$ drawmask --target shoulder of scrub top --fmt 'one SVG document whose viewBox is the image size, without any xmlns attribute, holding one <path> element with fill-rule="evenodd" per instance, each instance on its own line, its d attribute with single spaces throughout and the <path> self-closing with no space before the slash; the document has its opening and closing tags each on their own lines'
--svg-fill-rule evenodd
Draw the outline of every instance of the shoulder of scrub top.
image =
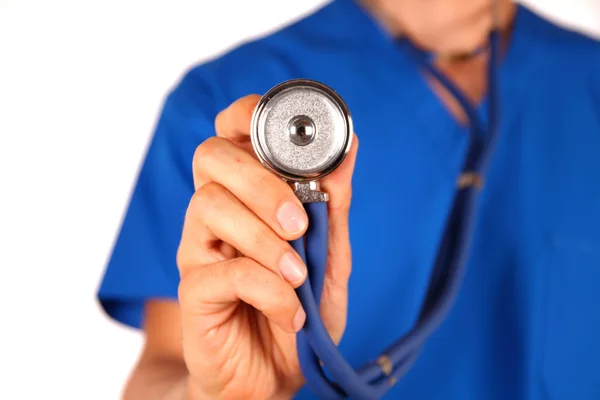
<svg viewBox="0 0 600 400">
<path fill-rule="evenodd" d="M 536 53 L 540 60 L 564 76 L 573 75 L 591 79 L 587 82 L 594 82 L 596 89 L 600 91 L 600 37 L 594 36 L 590 32 L 555 22 L 545 18 L 522 6 L 524 14 L 524 28 L 529 44 L 529 50 Z"/>
</svg>

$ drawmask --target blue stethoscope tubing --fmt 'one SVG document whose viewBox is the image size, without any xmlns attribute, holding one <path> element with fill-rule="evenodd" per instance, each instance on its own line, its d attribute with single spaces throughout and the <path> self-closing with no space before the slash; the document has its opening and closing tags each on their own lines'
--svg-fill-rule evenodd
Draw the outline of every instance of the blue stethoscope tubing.
<svg viewBox="0 0 600 400">
<path fill-rule="evenodd" d="M 297 336 L 297 348 L 300 366 L 308 386 L 313 393 L 323 400 L 337 400 L 349 397 L 358 400 L 379 400 L 395 382 L 407 371 L 417 358 L 427 339 L 442 322 L 454 303 L 466 268 L 465 264 L 469 254 L 476 211 L 476 202 L 479 190 L 472 185 L 457 189 L 424 301 L 416 324 L 407 334 L 384 351 L 384 357 L 390 362 L 389 367 L 384 369 L 379 362 L 370 362 L 355 371 L 344 359 L 328 333 L 321 319 L 319 309 L 327 265 L 328 225 L 327 202 L 308 203 L 304 205 L 310 222 L 306 235 L 290 243 L 308 267 L 308 278 L 296 291 L 307 316 L 305 324 Z M 498 125 L 498 111 L 497 65 L 500 37 L 500 33 L 495 30 L 490 35 L 489 43 L 488 82 L 489 103 L 488 128 L 484 130 L 475 109 L 461 92 L 439 71 L 433 66 L 429 55 L 419 50 L 408 41 L 400 42 L 421 66 L 449 90 L 464 110 L 469 122 L 469 141 L 461 172 L 482 176 L 489 163 L 496 142 Z"/>
</svg>

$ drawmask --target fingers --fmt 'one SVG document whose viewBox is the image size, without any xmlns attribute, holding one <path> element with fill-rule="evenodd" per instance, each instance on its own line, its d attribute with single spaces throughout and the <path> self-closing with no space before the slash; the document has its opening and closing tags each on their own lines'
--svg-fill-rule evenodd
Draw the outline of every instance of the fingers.
<svg viewBox="0 0 600 400">
<path fill-rule="evenodd" d="M 294 287 L 299 286 L 306 278 L 307 270 L 305 265 L 286 240 L 279 237 L 265 222 L 260 219 L 229 191 L 219 184 L 215 183 L 208 183 L 200 188 L 193 197 L 188 208 L 188 214 L 184 225 L 178 260 L 178 265 L 181 270 L 196 266 L 215 262 L 213 243 L 222 241 L 232 246 L 246 256 L 251 258 L 274 273 L 282 277 Z"/>
<path fill-rule="evenodd" d="M 214 321 L 215 318 L 227 318 L 228 312 L 216 312 L 215 307 L 222 311 L 241 300 L 259 310 L 286 331 L 296 332 L 305 318 L 293 289 L 306 279 L 306 268 L 287 242 L 301 236 L 307 228 L 308 219 L 302 205 L 288 184 L 268 171 L 243 144 L 248 144 L 251 115 L 260 96 L 248 96 L 236 102 L 219 114 L 215 122 L 217 136 L 204 141 L 196 150 L 193 162 L 193 175 L 196 192 L 188 208 L 178 255 L 181 276 L 180 301 L 185 301 L 189 316 L 200 315 L 206 317 L 197 319 L 209 329 L 226 321 Z M 329 255 L 322 307 L 331 324 L 330 331 L 337 337 L 342 333 L 347 304 L 347 284 L 351 262 L 348 229 L 348 215 L 352 193 L 351 184 L 358 144 L 355 135 L 350 152 L 340 167 L 320 183 L 330 197 L 329 207 L 330 212 Z M 222 250 L 225 242 L 228 251 L 236 249 L 245 256 L 236 258 Z"/>
<path fill-rule="evenodd" d="M 297 332 L 303 324 L 305 319 L 305 314 L 293 288 L 278 276 L 251 259 L 242 257 L 192 269 L 182 276 L 179 288 L 179 299 L 183 313 L 189 316 L 195 316 L 209 317 L 214 313 L 214 307 L 223 304 L 230 304 L 240 300 L 252 306 L 263 313 L 266 317 L 287 332 Z M 217 325 L 208 318 L 200 318 L 196 320 L 204 321 L 207 325 L 198 329 L 209 329 Z"/>
<path fill-rule="evenodd" d="M 350 150 L 343 163 L 333 172 L 321 181 L 321 188 L 329 194 L 330 200 L 328 205 L 330 212 L 341 213 L 348 213 L 350 206 L 352 191 L 352 180 L 358 149 L 358 137 L 354 133 L 352 140 L 352 144 Z"/>
<path fill-rule="evenodd" d="M 303 323 L 305 316 L 293 288 L 303 282 L 306 277 L 306 267 L 286 241 L 300 237 L 308 223 L 303 207 L 287 184 L 267 171 L 243 146 L 249 141 L 249 131 L 252 112 L 260 96 L 249 96 L 236 102 L 219 114 L 215 122 L 217 137 L 206 140 L 197 148 L 193 163 L 193 175 L 196 192 L 188 208 L 177 258 L 181 276 L 180 301 L 188 316 L 202 315 L 206 318 L 192 318 L 208 328 L 218 326 L 226 321 L 214 321 L 215 318 L 227 318 L 227 312 L 215 312 L 215 307 L 222 311 L 241 300 L 259 310 L 267 317 L 286 331 L 296 332 Z M 244 257 L 230 258 L 222 251 L 223 242 L 242 253 Z"/>
<path fill-rule="evenodd" d="M 257 95 L 249 95 L 234 102 L 217 116 L 215 122 L 217 137 L 206 140 L 197 148 L 193 162 L 194 178 L 196 189 L 209 182 L 217 182 L 226 188 L 277 233 L 280 237 L 290 240 L 298 238 L 306 229 L 308 222 L 304 209 L 290 187 L 285 182 L 266 170 L 256 159 L 253 151 L 249 150 L 244 146 L 240 146 L 240 142 L 249 142 L 249 131 L 253 111 L 261 97 Z"/>
<path fill-rule="evenodd" d="M 197 148 L 193 161 L 194 181 L 197 189 L 210 182 L 218 183 L 229 191 L 270 227 L 281 237 L 288 240 L 292 240 L 301 236 L 309 223 L 304 209 L 288 184 L 268 171 L 253 157 L 230 141 L 220 137 L 214 137 L 205 141 Z"/>
<path fill-rule="evenodd" d="M 326 270 L 327 278 L 324 285 L 321 306 L 321 312 L 325 326 L 336 343 L 341 339 L 345 325 L 348 299 L 348 282 L 351 271 L 351 250 L 349 232 L 349 211 L 352 194 L 351 182 L 358 149 L 358 141 L 355 135 L 350 152 L 340 167 L 322 181 L 322 188 L 330 194 L 329 213 L 328 264 Z"/>
</svg>

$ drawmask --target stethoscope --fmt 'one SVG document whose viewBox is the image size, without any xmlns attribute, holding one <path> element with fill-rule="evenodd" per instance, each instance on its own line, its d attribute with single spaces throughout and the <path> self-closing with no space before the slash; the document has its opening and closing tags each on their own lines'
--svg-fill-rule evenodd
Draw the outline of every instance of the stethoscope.
<svg viewBox="0 0 600 400">
<path fill-rule="evenodd" d="M 275 86 L 262 97 L 254 112 L 251 129 L 252 144 L 257 156 L 265 167 L 291 184 L 297 196 L 303 203 L 310 222 L 305 236 L 291 243 L 308 267 L 308 279 L 296 291 L 307 316 L 305 325 L 297 335 L 297 351 L 302 372 L 311 391 L 321 399 L 342 399 L 348 397 L 359 400 L 373 400 L 381 398 L 414 363 L 427 339 L 441 323 L 454 303 L 464 274 L 476 212 L 476 202 L 497 136 L 498 110 L 496 70 L 499 46 L 499 33 L 496 29 L 490 34 L 488 78 L 489 106 L 488 127 L 484 129 L 474 108 L 461 92 L 439 71 L 432 65 L 432 56 L 423 52 L 406 40 L 399 42 L 417 62 L 450 91 L 462 107 L 469 120 L 469 139 L 450 214 L 437 255 L 425 298 L 415 326 L 403 337 L 389 347 L 378 358 L 355 371 L 345 360 L 328 334 L 319 313 L 319 305 L 324 282 L 327 262 L 328 228 L 327 193 L 320 191 L 319 180 L 334 171 L 344 160 L 351 146 L 353 131 L 351 115 L 343 99 L 331 88 L 319 82 L 303 79 L 290 80 Z"/>
</svg>

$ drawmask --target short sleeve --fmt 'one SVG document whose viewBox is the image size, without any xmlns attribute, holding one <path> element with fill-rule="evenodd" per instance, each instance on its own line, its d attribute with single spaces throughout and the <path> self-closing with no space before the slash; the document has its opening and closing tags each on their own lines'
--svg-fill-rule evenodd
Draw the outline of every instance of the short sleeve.
<svg viewBox="0 0 600 400">
<path fill-rule="evenodd" d="M 176 299 L 179 276 L 176 264 L 176 254 L 187 206 L 193 193 L 192 160 L 195 149 L 203 140 L 214 134 L 214 119 L 216 107 L 207 87 L 202 84 L 196 73 L 189 72 L 166 100 L 136 181 L 98 292 L 100 304 L 110 317 L 126 325 L 136 328 L 141 327 L 144 303 L 151 299 Z"/>
</svg>

